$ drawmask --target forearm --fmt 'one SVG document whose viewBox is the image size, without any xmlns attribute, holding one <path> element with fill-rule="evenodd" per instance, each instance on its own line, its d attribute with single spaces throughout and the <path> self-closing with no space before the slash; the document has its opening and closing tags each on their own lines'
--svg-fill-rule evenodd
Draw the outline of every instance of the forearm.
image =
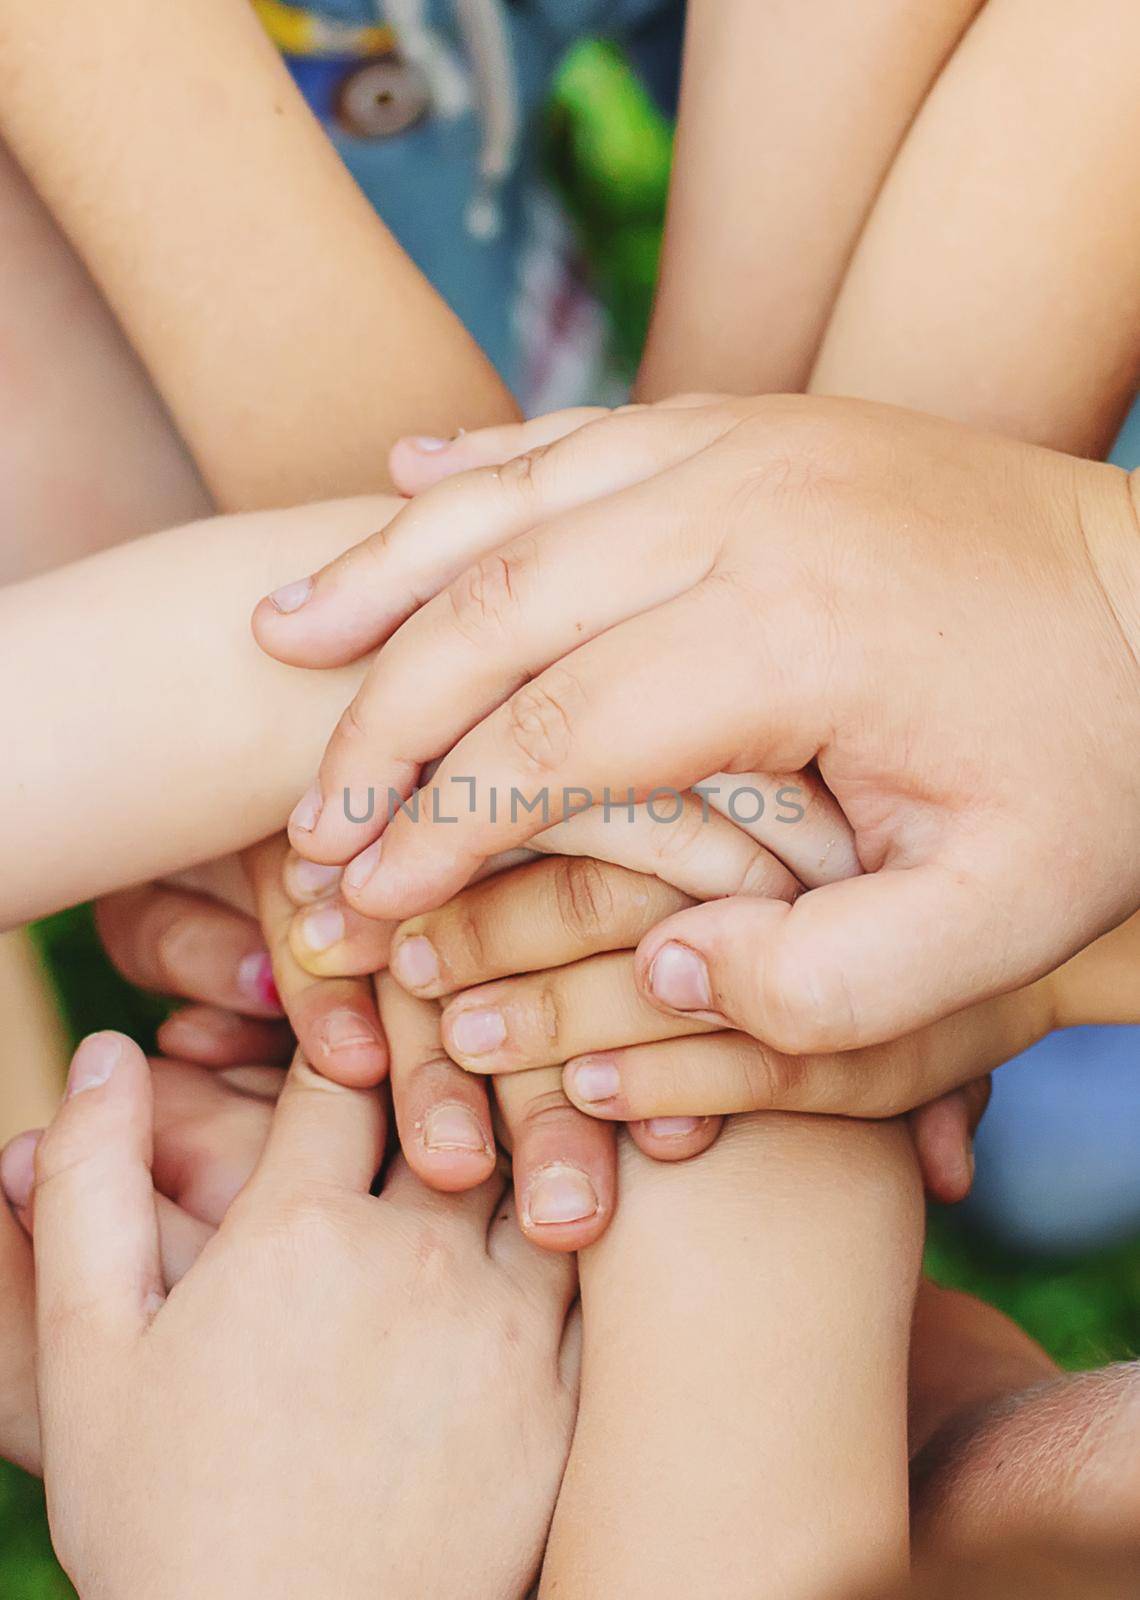
<svg viewBox="0 0 1140 1600">
<path fill-rule="evenodd" d="M 1 0 L 0 45 L 6 69 L 0 95 L 0 125 L 123 323 L 175 418 L 218 504 L 228 509 L 284 504 L 383 487 L 388 446 L 403 432 L 441 434 L 513 416 L 512 401 L 472 340 L 388 234 L 340 162 L 244 0 L 180 0 L 157 10 L 145 0 L 115 0 L 84 12 L 82 27 L 62 27 L 57 13 L 30 0 Z"/>
<path fill-rule="evenodd" d="M 582 1395 L 576 1436 L 548 1547 L 542 1594 L 552 1596 L 689 1596 L 704 1590 L 714 1560 L 717 1595 L 756 1597 L 758 1574 L 768 1575 L 764 1600 L 827 1593 L 906 1561 L 906 1351 L 921 1235 L 920 1200 L 910 1142 L 898 1127 L 769 1115 L 733 1119 L 715 1148 L 690 1164 L 657 1167 L 626 1143 L 622 1157 L 621 1204 L 607 1235 L 580 1258 L 585 1337 Z"/>
<path fill-rule="evenodd" d="M 19 580 L 112 544 L 201 516 L 209 509 L 206 493 L 155 391 L 90 278 L 4 144 L 0 141 L 0 438 L 0 584 Z"/>
<path fill-rule="evenodd" d="M 651 400 L 686 388 L 752 393 L 803 389 L 847 264 L 881 182 L 916 111 L 982 0 L 867 0 L 788 5 L 769 0 L 694 0 L 689 9 L 683 88 L 658 299 L 639 384 L 642 397 Z"/>
<path fill-rule="evenodd" d="M 0 814 L 5 819 L 0 839 L 0 924 L 15 924 L 76 901 L 243 847 L 278 829 L 315 770 L 327 735 L 363 675 L 367 662 L 338 671 L 306 672 L 276 664 L 256 648 L 248 624 L 258 597 L 320 564 L 384 523 L 398 502 L 374 497 L 287 512 L 214 519 L 132 543 L 0 592 L 0 672 L 8 686 L 21 686 L 0 702 Z"/>
<path fill-rule="evenodd" d="M 1108 448 L 1137 386 L 1140 363 L 1140 201 L 1132 170 L 1140 119 L 1134 88 L 1140 55 L 1140 12 L 1127 0 L 1098 0 L 1077 9 L 1058 0 L 1009 0 L 986 8 L 925 103 L 878 201 L 847 276 L 811 383 L 814 391 L 862 396 L 925 410 L 1076 453 L 1101 454 Z"/>
</svg>

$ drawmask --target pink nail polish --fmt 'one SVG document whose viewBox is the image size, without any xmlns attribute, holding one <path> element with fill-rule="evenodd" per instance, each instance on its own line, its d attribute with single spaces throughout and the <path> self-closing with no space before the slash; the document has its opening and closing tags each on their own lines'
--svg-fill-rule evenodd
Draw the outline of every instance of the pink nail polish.
<svg viewBox="0 0 1140 1600">
<path fill-rule="evenodd" d="M 505 1020 L 499 1011 L 492 1009 L 476 1009 L 459 1012 L 453 1016 L 450 1026 L 450 1035 L 455 1048 L 462 1055 L 476 1057 L 489 1053 L 503 1044 L 507 1036 Z"/>
<path fill-rule="evenodd" d="M 323 798 L 319 784 L 314 783 L 306 792 L 294 808 L 289 820 L 289 828 L 308 833 L 314 830 L 320 817 L 323 805 Z"/>
<path fill-rule="evenodd" d="M 440 978 L 440 966 L 434 948 L 429 940 L 422 936 L 412 936 L 400 943 L 392 955 L 390 963 L 393 974 L 404 987 L 414 991 L 430 987 L 438 983 Z"/>
<path fill-rule="evenodd" d="M 72 1098 L 81 1093 L 98 1088 L 109 1080 L 122 1055 L 122 1038 L 117 1034 L 106 1032 L 91 1035 L 82 1041 L 73 1057 L 67 1081 L 67 1098 Z"/>
<path fill-rule="evenodd" d="M 279 1012 L 283 1010 L 279 993 L 274 980 L 271 961 L 267 951 L 250 953 L 242 959 L 238 968 L 238 985 L 243 993 L 264 1006 L 271 1007 Z"/>
<path fill-rule="evenodd" d="M 303 607 L 312 595 L 314 587 L 312 577 L 292 582 L 277 589 L 268 596 L 270 602 L 279 613 L 286 614 L 294 613 Z"/>
<path fill-rule="evenodd" d="M 677 942 L 668 942 L 659 950 L 649 969 L 649 986 L 656 998 L 674 1010 L 685 1012 L 712 1009 L 712 995 L 707 966 L 703 958 L 690 948 Z"/>
</svg>

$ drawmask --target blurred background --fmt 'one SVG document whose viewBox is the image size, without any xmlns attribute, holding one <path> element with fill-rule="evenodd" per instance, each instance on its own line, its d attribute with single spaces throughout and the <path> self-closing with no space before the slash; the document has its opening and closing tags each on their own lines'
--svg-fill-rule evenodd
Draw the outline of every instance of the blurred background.
<svg viewBox="0 0 1140 1600">
<path fill-rule="evenodd" d="M 472 203 L 468 184 L 455 196 L 466 227 L 508 240 L 515 283 L 507 323 L 492 279 L 467 306 L 472 284 L 440 285 L 510 376 L 530 413 L 583 398 L 617 400 L 627 391 L 647 326 L 668 181 L 681 7 L 665 5 L 621 47 L 597 38 L 578 43 L 560 58 L 537 125 L 539 164 L 529 163 L 516 200 L 491 188 Z M 927 1268 L 939 1282 L 970 1289 L 1010 1313 L 1067 1368 L 1091 1367 L 1135 1356 L 1140 1345 L 1140 1094 L 1137 1071 L 1138 1029 L 1077 1029 L 1054 1036 L 997 1075 L 993 1102 L 979 1135 L 977 1191 L 965 1208 L 932 1216 Z M 35 949 L 52 983 L 71 1039 L 95 1028 L 122 1027 L 149 1049 L 164 1005 L 132 990 L 107 966 L 95 939 L 90 912 L 81 907 L 33 929 Z M 56 1600 L 72 1592 L 51 1556 L 39 1485 L 0 1463 L 0 1595 L 26 1600 Z M 338 142 L 366 188 L 376 155 L 369 129 L 357 127 Z M 329 52 L 290 62 L 315 107 L 328 75 Z M 1117 448 L 1120 464 L 1140 466 L 1140 417 L 1133 414 Z M 262 8 L 271 31 L 288 28 L 292 8 L 267 0 Z M 409 216 L 407 232 L 395 229 L 414 256 L 422 217 Z"/>
</svg>

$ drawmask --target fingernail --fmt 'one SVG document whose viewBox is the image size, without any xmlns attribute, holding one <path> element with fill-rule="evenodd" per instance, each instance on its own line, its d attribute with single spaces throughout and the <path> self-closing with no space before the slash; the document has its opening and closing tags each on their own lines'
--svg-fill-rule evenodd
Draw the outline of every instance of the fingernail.
<svg viewBox="0 0 1140 1600">
<path fill-rule="evenodd" d="M 314 783 L 295 806 L 289 820 L 288 828 L 310 833 L 314 830 L 320 817 L 323 805 L 323 799 L 319 784 Z"/>
<path fill-rule="evenodd" d="M 344 915 L 338 908 L 331 906 L 322 906 L 306 912 L 300 922 L 301 938 L 308 949 L 314 952 L 322 952 L 341 942 L 345 938 L 346 927 Z"/>
<path fill-rule="evenodd" d="M 611 1100 L 618 1094 L 620 1087 L 620 1076 L 616 1065 L 605 1057 L 600 1056 L 581 1059 L 570 1067 L 569 1074 L 575 1098 L 587 1103 L 599 1103 Z"/>
<path fill-rule="evenodd" d="M 23 1132 L 10 1142 L 0 1154 L 0 1185 L 10 1205 L 17 1210 L 25 1208 L 30 1200 L 34 1184 L 35 1153 L 43 1130 Z"/>
<path fill-rule="evenodd" d="M 260 1004 L 271 1007 L 280 1012 L 282 1008 L 280 996 L 274 980 L 271 961 L 267 950 L 248 954 L 240 961 L 238 969 L 238 985 L 242 992 Z"/>
<path fill-rule="evenodd" d="M 71 1098 L 83 1092 L 99 1087 L 109 1080 L 122 1055 L 122 1040 L 114 1033 L 98 1033 L 90 1036 L 81 1042 L 73 1057 L 67 1080 L 67 1098 Z"/>
<path fill-rule="evenodd" d="M 321 1026 L 321 1038 L 327 1049 L 332 1053 L 366 1045 L 378 1045 L 381 1041 L 381 1035 L 369 1017 L 352 1010 L 341 1010 L 330 1013 Z"/>
<path fill-rule="evenodd" d="M 407 438 L 405 442 L 418 451 L 430 454 L 437 453 L 447 448 L 451 441 L 446 439 L 433 436 L 412 436 Z"/>
<path fill-rule="evenodd" d="M 398 945 L 391 958 L 391 968 L 396 979 L 406 988 L 416 990 L 432 986 L 438 983 L 440 978 L 440 968 L 438 959 L 432 943 L 425 936 L 411 936 Z"/>
<path fill-rule="evenodd" d="M 291 862 L 288 872 L 289 881 L 294 891 L 307 897 L 323 897 L 339 886 L 343 870 L 338 866 L 328 866 L 297 858 Z"/>
<path fill-rule="evenodd" d="M 687 1116 L 649 1118 L 644 1125 L 653 1136 L 664 1139 L 687 1137 L 697 1131 L 705 1119 Z"/>
<path fill-rule="evenodd" d="M 463 1055 L 476 1056 L 487 1054 L 498 1047 L 506 1040 L 507 1030 L 504 1018 L 499 1011 L 492 1009 L 473 1009 L 458 1012 L 451 1020 L 450 1033 L 455 1048 Z"/>
<path fill-rule="evenodd" d="M 364 887 L 375 871 L 379 862 L 383 841 L 378 839 L 348 864 L 343 873 L 343 882 L 351 889 L 358 890 Z"/>
<path fill-rule="evenodd" d="M 703 958 L 690 948 L 676 942 L 668 942 L 659 950 L 649 969 L 649 986 L 655 996 L 665 1004 L 678 1011 L 709 1010 L 712 1006 L 712 995 L 707 966 Z"/>
<path fill-rule="evenodd" d="M 482 1130 L 472 1111 L 458 1103 L 434 1107 L 425 1118 L 423 1141 L 426 1148 L 435 1151 L 463 1151 L 485 1153 L 488 1147 Z"/>
<path fill-rule="evenodd" d="M 597 1195 L 586 1173 L 572 1167 L 559 1165 L 540 1172 L 534 1179 L 527 1193 L 525 1207 L 527 1220 L 532 1224 L 549 1225 L 583 1220 L 596 1214 L 598 1209 Z"/>
<path fill-rule="evenodd" d="M 268 597 L 271 603 L 280 613 L 287 614 L 293 613 L 302 608 L 312 595 L 314 585 L 311 576 L 288 584 L 272 592 Z"/>
</svg>

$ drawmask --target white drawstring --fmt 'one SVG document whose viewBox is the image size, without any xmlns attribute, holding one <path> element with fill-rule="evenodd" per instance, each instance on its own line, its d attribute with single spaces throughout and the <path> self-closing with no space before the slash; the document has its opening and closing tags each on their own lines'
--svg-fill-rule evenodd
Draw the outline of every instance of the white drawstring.
<svg viewBox="0 0 1140 1600">
<path fill-rule="evenodd" d="M 467 208 L 467 230 L 477 239 L 485 242 L 498 236 L 502 226 L 500 190 L 517 165 L 521 125 L 519 98 L 509 26 L 501 0 L 455 0 L 455 8 L 474 74 L 476 99 L 482 125 L 483 141 L 480 156 L 479 185 Z"/>
</svg>

